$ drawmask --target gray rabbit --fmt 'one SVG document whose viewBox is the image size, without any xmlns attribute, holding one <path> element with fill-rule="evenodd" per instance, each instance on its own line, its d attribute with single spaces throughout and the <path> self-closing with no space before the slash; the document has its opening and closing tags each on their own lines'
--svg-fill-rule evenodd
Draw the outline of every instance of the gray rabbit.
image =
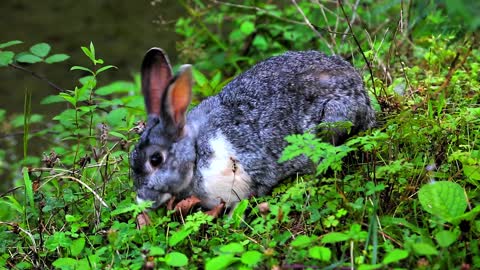
<svg viewBox="0 0 480 270">
<path fill-rule="evenodd" d="M 131 155 L 131 163 L 138 201 L 152 200 L 154 209 L 174 196 L 179 200 L 194 195 L 200 199 L 203 207 L 212 208 L 225 201 L 228 208 L 244 198 L 264 195 L 281 181 L 294 175 L 312 173 L 314 167 L 308 159 L 302 156 L 283 163 L 277 162 L 287 144 L 285 137 L 292 134 L 299 134 L 314 130 L 321 123 L 350 121 L 353 125 L 348 135 L 345 129 L 335 128 L 330 140 L 334 144 L 340 143 L 350 135 L 373 126 L 375 117 L 368 95 L 364 89 L 362 79 L 351 65 L 338 56 L 328 56 L 316 51 L 288 52 L 259 63 L 230 82 L 218 95 L 207 98 L 187 114 L 187 108 L 191 102 L 193 78 L 190 64 L 181 66 L 179 73 L 174 77 L 166 54 L 160 48 L 152 48 L 146 53 L 141 67 L 142 87 L 148 118 L 146 127 Z"/>
</svg>

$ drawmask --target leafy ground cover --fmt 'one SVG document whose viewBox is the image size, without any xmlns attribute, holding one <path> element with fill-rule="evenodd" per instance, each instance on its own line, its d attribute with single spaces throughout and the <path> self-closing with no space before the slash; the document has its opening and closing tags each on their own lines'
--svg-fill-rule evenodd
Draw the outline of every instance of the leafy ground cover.
<svg viewBox="0 0 480 270">
<path fill-rule="evenodd" d="M 184 62 L 195 63 L 195 101 L 216 93 L 234 76 L 260 60 L 288 49 L 315 49 L 342 55 L 360 69 L 377 111 L 378 119 L 377 127 L 336 147 L 324 143 L 312 134 L 296 134 L 286 138 L 290 144 L 284 151 L 283 160 L 305 154 L 317 164 L 317 174 L 297 177 L 281 184 L 268 196 L 242 201 L 231 215 L 215 219 L 196 210 L 183 218 L 165 209 L 149 213 L 151 225 L 138 228 L 134 218 L 148 206 L 135 204 L 128 163 L 128 152 L 137 137 L 138 121 L 144 118 L 143 100 L 139 92 L 139 77 L 98 86 L 97 78 L 114 67 L 104 63 L 92 44 L 81 48 L 92 64 L 87 67 L 76 66 L 71 69 L 85 75 L 72 90 L 65 90 L 44 100 L 43 104 L 62 103 L 67 108 L 50 120 L 29 112 L 29 98 L 26 94 L 24 115 L 11 119 L 0 110 L 3 133 L 23 131 L 23 158 L 15 162 L 5 162 L 12 154 L 12 148 L 0 149 L 0 170 L 11 172 L 14 187 L 0 196 L 0 267 L 18 269 L 162 269 L 166 268 L 205 269 L 357 268 L 362 269 L 474 269 L 480 267 L 479 238 L 480 234 L 479 205 L 480 157 L 479 140 L 480 54 L 476 32 L 480 23 L 475 15 L 475 4 L 454 1 L 392 1 L 387 3 L 374 1 L 323 4 L 318 1 L 295 1 L 276 4 L 247 1 L 237 4 L 215 1 L 180 1 L 190 14 L 176 22 L 176 30 L 183 40 L 177 45 Z M 18 68 L 25 63 L 53 63 L 66 59 L 65 55 L 52 53 L 49 44 L 40 43 L 32 46 L 28 52 L 15 52 L 19 40 L 0 44 L 0 67 Z M 42 157 L 29 154 L 29 145 L 38 137 L 50 139 Z"/>
</svg>

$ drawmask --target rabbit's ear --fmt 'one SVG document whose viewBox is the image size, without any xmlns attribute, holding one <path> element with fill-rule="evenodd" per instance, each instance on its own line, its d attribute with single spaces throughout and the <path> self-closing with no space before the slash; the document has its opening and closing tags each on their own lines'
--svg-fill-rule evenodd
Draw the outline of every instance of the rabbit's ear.
<svg viewBox="0 0 480 270">
<path fill-rule="evenodd" d="M 144 96 L 145 104 L 147 112 L 150 116 L 152 114 L 160 117 L 163 96 L 172 78 L 172 70 L 167 56 L 161 48 L 151 48 L 144 57 L 141 68 L 142 82 L 142 92 Z"/>
<path fill-rule="evenodd" d="M 182 65 L 178 74 L 168 88 L 164 105 L 165 107 L 165 111 L 171 119 L 177 131 L 181 131 L 185 124 L 186 118 L 186 111 L 191 101 L 192 93 L 192 88 L 193 82 L 191 65 Z"/>
</svg>

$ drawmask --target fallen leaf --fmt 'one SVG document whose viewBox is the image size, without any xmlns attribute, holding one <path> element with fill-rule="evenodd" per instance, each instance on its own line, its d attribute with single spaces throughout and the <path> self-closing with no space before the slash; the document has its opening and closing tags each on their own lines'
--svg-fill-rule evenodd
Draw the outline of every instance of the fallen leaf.
<svg viewBox="0 0 480 270">
<path fill-rule="evenodd" d="M 151 224 L 151 221 L 147 213 L 145 212 L 143 212 L 139 214 L 136 219 L 137 221 L 137 229 L 139 229 L 143 228 L 143 227 Z"/>
<path fill-rule="evenodd" d="M 209 215 L 215 218 L 217 218 L 221 213 L 224 209 L 225 207 L 225 202 L 222 201 L 219 205 L 215 206 L 214 208 L 210 210 L 205 212 L 205 214 Z"/>
<path fill-rule="evenodd" d="M 184 216 L 188 213 L 190 209 L 196 205 L 201 202 L 201 200 L 195 196 L 192 196 L 190 197 L 180 201 L 175 207 L 175 210 L 183 216 Z"/>
</svg>

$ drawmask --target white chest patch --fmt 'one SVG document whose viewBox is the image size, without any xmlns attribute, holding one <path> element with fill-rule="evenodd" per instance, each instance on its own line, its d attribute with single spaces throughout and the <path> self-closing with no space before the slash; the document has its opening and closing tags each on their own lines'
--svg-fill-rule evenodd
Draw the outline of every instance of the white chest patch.
<svg viewBox="0 0 480 270">
<path fill-rule="evenodd" d="M 251 179 L 242 166 L 236 157 L 235 151 L 230 143 L 226 139 L 224 135 L 218 132 L 214 138 L 209 141 L 213 154 L 209 162 L 209 166 L 200 170 L 202 176 L 204 180 L 203 185 L 204 189 L 207 194 L 207 199 L 202 203 L 207 207 L 211 208 L 219 204 L 222 200 L 226 203 L 227 207 L 231 207 L 237 202 L 250 196 L 252 192 L 250 186 Z"/>
</svg>

